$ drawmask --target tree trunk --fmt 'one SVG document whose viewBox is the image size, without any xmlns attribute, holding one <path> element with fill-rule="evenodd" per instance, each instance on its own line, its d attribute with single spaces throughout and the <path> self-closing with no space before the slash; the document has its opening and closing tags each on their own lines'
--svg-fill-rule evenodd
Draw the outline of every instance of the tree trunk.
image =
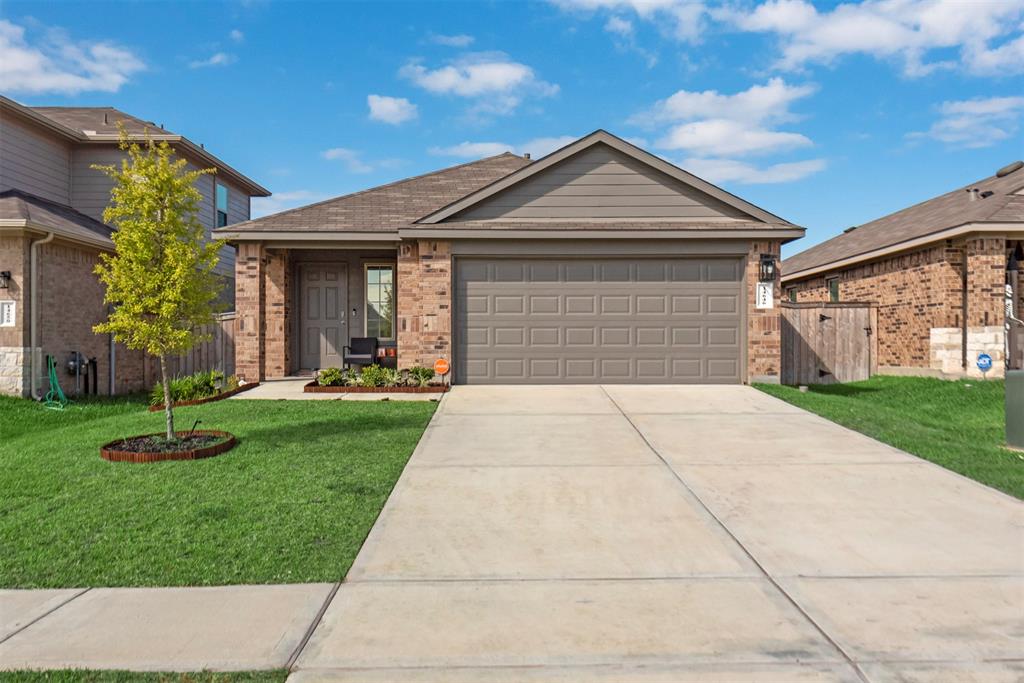
<svg viewBox="0 0 1024 683">
<path fill-rule="evenodd" d="M 166 356 L 162 355 L 159 358 L 163 389 L 166 421 L 166 438 L 172 441 L 175 437 L 171 393 L 167 369 Z"/>
</svg>

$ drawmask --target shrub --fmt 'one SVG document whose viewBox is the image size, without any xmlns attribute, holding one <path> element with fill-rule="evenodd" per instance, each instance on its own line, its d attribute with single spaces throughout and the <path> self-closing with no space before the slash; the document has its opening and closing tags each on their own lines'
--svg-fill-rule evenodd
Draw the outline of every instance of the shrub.
<svg viewBox="0 0 1024 683">
<path fill-rule="evenodd" d="M 226 379 L 223 373 L 215 370 L 210 370 L 172 379 L 170 383 L 170 392 L 172 403 L 177 403 L 215 396 L 223 390 L 225 391 L 238 386 L 238 378 L 233 376 Z M 164 400 L 163 384 L 158 382 L 151 392 L 150 401 L 151 405 L 161 405 Z M 224 383 L 224 389 L 217 388 L 218 383 Z"/>
<path fill-rule="evenodd" d="M 410 377 L 414 382 L 416 386 L 423 387 L 427 386 L 430 381 L 434 377 L 435 373 L 433 369 L 419 366 L 415 366 L 408 369 L 408 373 Z"/>
<path fill-rule="evenodd" d="M 390 381 L 392 385 L 397 382 L 397 372 L 391 370 L 375 364 L 363 368 L 359 378 L 359 385 L 365 387 L 378 387 L 389 386 Z"/>
<path fill-rule="evenodd" d="M 316 377 L 316 381 L 319 386 L 339 386 L 345 383 L 345 373 L 341 368 L 333 367 L 320 370 Z"/>
</svg>

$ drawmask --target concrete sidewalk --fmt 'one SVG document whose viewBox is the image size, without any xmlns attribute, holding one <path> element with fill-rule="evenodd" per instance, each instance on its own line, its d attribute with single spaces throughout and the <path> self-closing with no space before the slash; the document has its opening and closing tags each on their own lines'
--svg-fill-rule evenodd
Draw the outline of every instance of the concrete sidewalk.
<svg viewBox="0 0 1024 683">
<path fill-rule="evenodd" d="M 1010 497 L 745 387 L 587 387 L 459 387 L 445 397 L 343 584 L 207 588 L 0 591 L 0 668 L 78 667 L 165 670 L 292 668 L 295 682 L 324 681 L 591 681 L 884 683 L 938 681 L 1009 683 L 1024 680 L 1024 504 Z"/>
</svg>

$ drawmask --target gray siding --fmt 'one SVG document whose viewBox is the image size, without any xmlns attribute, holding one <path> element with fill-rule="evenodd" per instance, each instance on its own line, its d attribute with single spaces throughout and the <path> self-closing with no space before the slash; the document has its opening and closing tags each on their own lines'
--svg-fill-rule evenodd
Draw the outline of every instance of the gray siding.
<svg viewBox="0 0 1024 683">
<path fill-rule="evenodd" d="M 102 213 L 109 202 L 113 181 L 101 172 L 91 168 L 93 164 L 109 165 L 119 164 L 124 155 L 117 147 L 110 145 L 90 145 L 77 148 L 73 153 L 71 207 L 102 221 Z M 202 195 L 198 209 L 198 217 L 209 235 L 215 224 L 215 175 L 204 175 L 197 180 L 197 187 Z M 229 189 L 229 224 L 249 219 L 249 197 L 245 192 L 229 182 L 221 181 Z M 233 247 L 226 247 L 221 250 L 217 272 L 233 279 L 235 252 Z M 199 167 L 190 163 L 190 171 Z"/>
<path fill-rule="evenodd" d="M 0 191 L 15 188 L 66 205 L 70 200 L 71 145 L 56 135 L 27 121 L 6 114 L 0 118 Z"/>
<path fill-rule="evenodd" d="M 677 218 L 694 219 L 751 218 L 738 210 L 601 143 L 584 151 L 466 210 L 450 220 L 511 219 Z"/>
</svg>

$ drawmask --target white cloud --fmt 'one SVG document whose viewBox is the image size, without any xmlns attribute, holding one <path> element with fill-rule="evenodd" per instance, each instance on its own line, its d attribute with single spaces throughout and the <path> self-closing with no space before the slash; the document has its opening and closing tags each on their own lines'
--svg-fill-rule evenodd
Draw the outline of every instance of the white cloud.
<svg viewBox="0 0 1024 683">
<path fill-rule="evenodd" d="M 763 167 L 759 167 L 737 160 L 717 158 L 688 158 L 680 165 L 688 171 L 711 182 L 718 183 L 731 182 L 741 184 L 773 184 L 791 182 L 802 179 L 823 170 L 827 165 L 825 159 L 812 159 L 794 162 L 780 163 Z"/>
<path fill-rule="evenodd" d="M 604 27 L 605 31 L 619 36 L 625 38 L 631 38 L 634 33 L 634 28 L 632 22 L 615 15 L 609 18 Z"/>
<path fill-rule="evenodd" d="M 451 47 L 464 48 L 472 44 L 475 40 L 473 36 L 464 34 L 449 35 L 430 33 L 427 38 L 431 42 L 435 44 Z"/>
<path fill-rule="evenodd" d="M 657 146 L 665 149 L 682 150 L 699 155 L 756 155 L 790 150 L 813 145 L 812 141 L 802 134 L 769 130 L 738 121 L 726 119 L 708 119 L 678 125 L 671 128 L 667 134 L 657 142 Z"/>
<path fill-rule="evenodd" d="M 253 197 L 251 201 L 251 210 L 252 218 L 258 218 L 301 206 L 327 199 L 327 195 L 306 190 L 294 190 L 296 191 L 276 192 L 270 197 Z"/>
<path fill-rule="evenodd" d="M 955 147 L 978 148 L 991 146 L 1014 135 L 1017 131 L 1021 120 L 1024 115 L 1024 97 L 997 97 L 945 102 L 938 108 L 941 116 L 927 131 L 911 133 L 908 138 L 931 138 Z"/>
<path fill-rule="evenodd" d="M 820 11 L 807 0 L 769 0 L 749 9 L 722 8 L 711 12 L 714 17 L 742 31 L 768 33 L 779 38 L 781 54 L 775 66 L 782 69 L 798 69 L 810 63 L 828 64 L 844 55 L 856 53 L 900 61 L 907 76 L 921 76 L 936 70 L 960 66 L 975 74 L 1024 72 L 1024 40 L 1020 36 L 1024 5 L 1021 0 L 978 0 L 968 3 L 958 0 L 866 0 L 858 4 L 842 3 L 827 11 Z M 959 50 L 959 62 L 934 58 L 934 50 Z"/>
<path fill-rule="evenodd" d="M 418 107 L 405 98 L 401 98 L 371 94 L 367 98 L 369 110 L 369 119 L 396 125 L 416 118 L 418 114 Z"/>
<path fill-rule="evenodd" d="M 504 114 L 513 112 L 526 96 L 548 97 L 558 93 L 558 86 L 539 79 L 531 67 L 512 60 L 502 53 L 470 53 L 440 68 L 430 69 L 417 61 L 409 62 L 398 74 L 431 93 L 454 95 L 475 100 L 474 112 L 479 113 Z"/>
<path fill-rule="evenodd" d="M 237 57 L 229 53 L 221 52 L 217 52 L 205 59 L 191 61 L 188 67 L 193 69 L 200 68 L 214 67 L 231 65 L 237 61 Z"/>
<path fill-rule="evenodd" d="M 342 162 L 349 171 L 353 173 L 367 173 L 373 170 L 373 166 L 361 159 L 361 154 L 354 150 L 347 148 L 338 147 L 325 150 L 322 154 L 323 158 L 329 160 Z"/>
<path fill-rule="evenodd" d="M 31 43 L 27 40 L 25 28 L 9 21 L 0 19 L 0 90 L 35 94 L 56 93 L 72 95 L 87 91 L 116 92 L 135 74 L 146 68 L 142 60 L 128 49 L 106 41 L 85 40 L 76 42 L 60 29 L 45 30 L 41 38 Z"/>
<path fill-rule="evenodd" d="M 229 32 L 229 38 L 234 42 L 239 43 L 244 42 L 245 37 L 243 31 L 236 29 L 234 29 Z"/>
<path fill-rule="evenodd" d="M 644 58 L 649 69 L 653 67 L 659 62 L 656 54 L 640 47 L 637 43 L 633 22 L 614 14 L 607 21 L 604 27 L 605 31 L 613 36 L 615 45 L 618 50 L 625 52 L 633 52 Z"/>
<path fill-rule="evenodd" d="M 448 156 L 471 159 L 475 159 L 510 152 L 517 154 L 530 154 L 533 159 L 538 159 L 576 140 L 577 136 L 554 136 L 552 137 L 538 137 L 518 145 L 492 141 L 476 142 L 464 142 L 448 147 L 433 147 L 429 149 L 429 153 L 440 156 Z"/>
<path fill-rule="evenodd" d="M 336 147 L 322 151 L 321 155 L 325 160 L 341 162 L 349 173 L 363 174 L 382 169 L 393 169 L 401 166 L 406 162 L 400 159 L 382 159 L 370 161 L 364 159 L 361 152 L 350 148 Z"/>
<path fill-rule="evenodd" d="M 752 123 L 771 123 L 791 121 L 797 118 L 789 111 L 793 103 L 814 93 L 817 88 L 811 84 L 790 85 L 776 76 L 763 85 L 755 85 L 746 90 L 733 94 L 722 94 L 715 90 L 695 91 L 680 90 L 664 100 L 659 101 L 650 109 L 631 118 L 631 123 L 644 124 L 711 118 L 725 118 Z"/>
<path fill-rule="evenodd" d="M 687 42 L 698 42 L 702 34 L 707 7 L 702 0 L 549 0 L 564 10 L 593 13 L 598 12 L 613 12 L 619 15 L 629 12 L 634 13 L 638 18 L 651 22 L 664 32 L 675 39 Z"/>
</svg>

